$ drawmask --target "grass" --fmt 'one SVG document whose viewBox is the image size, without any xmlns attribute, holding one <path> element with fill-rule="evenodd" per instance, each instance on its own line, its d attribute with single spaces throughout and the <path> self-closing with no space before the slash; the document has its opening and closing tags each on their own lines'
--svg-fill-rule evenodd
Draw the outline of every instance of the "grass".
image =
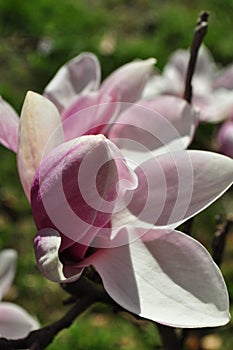
<svg viewBox="0 0 233 350">
<path fill-rule="evenodd" d="M 205 42 L 213 53 L 219 65 L 229 64 L 233 58 L 232 31 L 232 22 L 233 0 L 229 0 L 222 3 L 216 0 L 201 1 L 135 0 L 89 0 L 85 2 L 76 0 L 59 1 L 55 0 L 39 0 L 31 2 L 26 0 L 0 0 L 0 7 L 1 54 L 0 61 L 0 92 L 15 108 L 19 113 L 27 90 L 42 92 L 48 82 L 61 65 L 82 51 L 92 51 L 98 56 L 102 66 L 102 74 L 103 78 L 119 66 L 135 58 L 157 57 L 159 70 L 163 67 L 171 53 L 178 48 L 187 48 L 190 44 L 195 23 L 199 12 L 203 9 L 210 10 L 209 30 Z M 36 267 L 32 243 L 36 231 L 32 220 L 30 206 L 25 198 L 18 178 L 15 157 L 11 152 L 1 147 L 0 152 L 1 161 L 0 184 L 0 248 L 14 247 L 19 253 L 18 269 L 15 283 L 8 294 L 7 298 L 23 306 L 31 313 L 36 315 L 42 324 L 47 324 L 62 316 L 65 310 L 61 302 L 67 297 L 60 287 L 43 278 Z M 132 350 L 141 349 L 150 350 L 159 349 L 160 341 L 155 326 L 148 321 L 137 327 L 124 317 L 117 315 L 102 305 L 97 305 L 77 320 L 71 328 L 62 332 L 48 350 L 59 349 L 66 350 L 73 349 L 86 350 L 111 349 Z M 194 235 L 210 250 L 211 237 L 215 228 L 214 215 L 231 211 L 232 190 L 209 209 L 195 218 Z M 233 297 L 233 231 L 229 236 L 223 270 L 231 297 Z M 233 346 L 232 323 L 227 326 L 210 331 L 221 338 L 221 350 L 231 350 Z M 214 126 L 202 126 L 197 135 L 195 146 L 209 148 L 208 139 L 210 133 L 214 133 Z M 40 44 L 47 40 L 49 51 L 43 51 Z M 188 350 L 196 350 L 190 344 Z"/>
</svg>

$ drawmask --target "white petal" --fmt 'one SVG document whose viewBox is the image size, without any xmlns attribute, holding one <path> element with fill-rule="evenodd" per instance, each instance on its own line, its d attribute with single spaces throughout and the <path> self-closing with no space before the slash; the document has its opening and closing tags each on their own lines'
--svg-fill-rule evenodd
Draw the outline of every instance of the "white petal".
<svg viewBox="0 0 233 350">
<path fill-rule="evenodd" d="M 79 278 L 83 269 L 81 265 L 76 269 L 72 265 L 67 267 L 66 271 L 70 276 L 66 277 L 63 272 L 63 265 L 59 259 L 59 248 L 61 244 L 61 237 L 59 233 L 53 229 L 49 228 L 38 231 L 37 235 L 34 241 L 34 248 L 38 266 L 41 272 L 45 277 L 54 282 L 60 283 L 65 282 L 73 282 Z"/>
<path fill-rule="evenodd" d="M 48 100 L 44 97 L 38 94 L 32 92 L 28 92 L 23 105 L 20 121 L 19 142 L 19 146 L 17 156 L 18 168 L 21 181 L 26 195 L 30 199 L 30 188 L 34 174 L 43 156 L 58 145 L 64 140 L 60 116 L 55 106 Z"/>
<path fill-rule="evenodd" d="M 8 290 L 14 278 L 16 269 L 17 252 L 15 250 L 11 249 L 5 249 L 0 252 L 0 299 L 3 297 Z"/>
<path fill-rule="evenodd" d="M 29 315 L 26 310 L 19 306 L 15 304 L 6 302 L 2 302 L 0 305 L 0 336 L 10 339 L 15 339 L 27 337 L 28 333 L 39 328 L 39 324 L 36 319 Z"/>
<path fill-rule="evenodd" d="M 99 87 L 100 82 L 101 70 L 99 62 L 97 58 L 94 54 L 90 53 L 82 53 L 71 60 L 62 66 L 58 71 L 54 77 L 50 82 L 45 89 L 44 94 L 47 97 L 54 103 L 59 110 L 61 112 L 71 104 L 80 94 L 89 92 L 94 91 Z"/>
<path fill-rule="evenodd" d="M 169 227 L 176 227 L 190 217 L 197 214 L 211 204 L 225 192 L 233 182 L 233 160 L 229 158 L 216 153 L 190 150 L 192 151 L 180 151 L 156 157 L 143 163 L 135 171 L 138 176 L 139 181 L 139 185 L 135 192 L 131 202 L 128 208 L 138 219 L 157 225 L 162 226 L 173 225 Z"/>
<path fill-rule="evenodd" d="M 213 261 L 209 254 L 202 245 L 193 239 L 178 231 L 152 230 L 143 236 L 143 240 L 137 240 L 129 246 L 125 245 L 120 247 L 101 250 L 91 257 L 92 263 L 100 275 L 107 291 L 115 301 L 128 310 L 141 316 L 160 323 L 176 327 L 208 327 L 226 324 L 229 320 L 229 304 L 227 290 L 220 271 Z"/>
</svg>

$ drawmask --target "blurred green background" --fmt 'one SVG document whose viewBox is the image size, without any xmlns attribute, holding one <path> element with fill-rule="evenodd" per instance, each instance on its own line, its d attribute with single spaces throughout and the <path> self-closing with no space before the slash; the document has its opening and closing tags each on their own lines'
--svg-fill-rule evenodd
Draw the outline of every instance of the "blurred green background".
<svg viewBox="0 0 233 350">
<path fill-rule="evenodd" d="M 162 69 L 170 54 L 178 48 L 189 48 L 197 18 L 200 10 L 208 10 L 210 14 L 208 33 L 204 43 L 209 47 L 220 67 L 233 62 L 233 0 L 220 1 L 216 0 L 187 0 L 181 1 L 153 0 L 68 0 L 64 1 L 56 0 L 0 0 L 0 93 L 19 113 L 27 90 L 41 92 L 60 66 L 73 57 L 83 51 L 95 52 L 101 62 L 103 78 L 119 66 L 136 58 L 157 57 L 157 68 Z M 35 229 L 31 216 L 30 207 L 24 196 L 17 174 L 15 155 L 1 146 L 0 151 L 1 170 L 0 175 L 0 249 L 14 247 L 19 253 L 17 276 L 14 284 L 6 298 L 21 305 L 38 317 L 42 325 L 57 320 L 67 309 L 61 305 L 66 297 L 65 293 L 56 285 L 43 278 L 36 268 L 32 244 Z M 70 329 L 63 331 L 48 350 L 63 349 L 79 349 L 83 350 L 114 349 L 127 350 L 146 349 L 161 349 L 159 337 L 155 325 L 149 322 L 142 322 L 138 327 L 120 315 L 113 315 L 111 309 L 98 305 L 78 319 Z M 211 251 L 211 241 L 215 228 L 215 215 L 220 213 L 224 215 L 232 213 L 232 193 L 228 192 L 214 205 L 196 218 L 192 234 L 197 238 Z M 205 332 L 210 335 L 202 349 L 212 349 L 233 350 L 233 323 L 223 327 Z M 225 255 L 223 270 L 231 297 L 233 296 L 233 231 L 228 235 L 228 243 Z M 216 133 L 216 126 L 204 125 L 198 130 L 195 146 L 209 148 L 211 136 Z M 196 333 L 189 337 L 187 346 L 189 350 L 201 350 L 196 343 Z"/>
</svg>

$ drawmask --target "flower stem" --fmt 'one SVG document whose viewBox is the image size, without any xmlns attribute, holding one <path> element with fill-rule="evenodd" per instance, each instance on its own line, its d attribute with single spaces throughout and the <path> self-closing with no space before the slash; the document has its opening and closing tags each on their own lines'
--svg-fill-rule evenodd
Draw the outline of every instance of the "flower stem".
<svg viewBox="0 0 233 350">
<path fill-rule="evenodd" d="M 197 21 L 196 27 L 194 33 L 193 39 L 190 50 L 190 57 L 187 69 L 187 70 L 184 93 L 183 97 L 187 102 L 191 103 L 192 97 L 192 80 L 195 69 L 198 53 L 200 47 L 206 34 L 208 26 L 208 16 L 209 16 L 208 12 L 204 11 L 202 12 L 201 12 Z"/>
</svg>

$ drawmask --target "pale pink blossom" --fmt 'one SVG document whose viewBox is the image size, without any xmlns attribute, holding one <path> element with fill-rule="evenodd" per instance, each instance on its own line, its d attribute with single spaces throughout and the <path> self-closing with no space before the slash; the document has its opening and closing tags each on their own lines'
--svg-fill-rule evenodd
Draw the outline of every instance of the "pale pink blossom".
<svg viewBox="0 0 233 350">
<path fill-rule="evenodd" d="M 155 61 L 151 60 L 137 61 L 122 67 L 105 80 L 99 88 L 97 83 L 99 74 L 91 74 L 86 80 L 74 81 L 74 73 L 69 64 L 63 67 L 45 93 L 56 105 L 43 96 L 28 92 L 21 112 L 17 158 L 20 177 L 26 194 L 31 201 L 33 215 L 38 231 L 35 241 L 35 250 L 38 266 L 45 276 L 55 282 L 71 282 L 78 279 L 86 266 L 93 265 L 100 275 L 106 290 L 115 301 L 131 312 L 164 324 L 181 327 L 194 327 L 215 326 L 227 323 L 229 319 L 229 306 L 227 290 L 221 273 L 204 247 L 193 239 L 175 229 L 180 224 L 205 208 L 225 192 L 232 182 L 233 163 L 231 159 L 215 153 L 185 150 L 192 139 L 197 122 L 197 114 L 183 99 L 171 96 L 157 97 L 151 101 L 139 100 Z M 80 71 L 78 62 L 77 72 L 85 71 L 85 58 Z"/>
<path fill-rule="evenodd" d="M 233 112 L 233 64 L 221 69 L 217 66 L 209 50 L 203 45 L 198 55 L 197 63 L 194 76 L 192 81 L 193 89 L 192 104 L 200 109 L 200 120 L 205 122 L 218 123 L 230 117 Z M 190 54 L 188 50 L 179 49 L 172 54 L 164 68 L 162 74 L 157 74 L 152 77 L 147 84 L 143 94 L 144 98 L 152 98 L 157 95 L 166 94 L 170 94 L 178 96 L 183 96 L 188 62 Z"/>
<path fill-rule="evenodd" d="M 0 338 L 1 337 L 12 339 L 22 338 L 27 336 L 29 332 L 39 328 L 39 324 L 36 319 L 29 315 L 23 308 L 16 304 L 9 302 L 4 301 L 0 301 Z M 15 275 L 17 254 L 15 250 L 11 249 L 5 249 L 0 252 L 0 300 L 1 300 L 8 291 L 12 283 L 13 279 Z"/>
<path fill-rule="evenodd" d="M 38 231 L 35 241 L 35 251 L 38 265 L 42 273 L 51 280 L 59 283 L 76 281 L 86 266 L 93 265 L 101 277 L 106 290 L 115 301 L 131 312 L 164 324 L 181 327 L 197 327 L 224 325 L 229 319 L 227 290 L 220 271 L 203 246 L 193 239 L 174 229 L 180 224 L 205 208 L 220 196 L 232 183 L 233 163 L 231 159 L 214 153 L 185 150 L 192 137 L 197 115 L 185 101 L 174 97 L 160 97 L 153 102 L 141 102 L 122 108 L 117 120 L 110 122 L 93 119 L 93 129 L 103 131 L 103 134 L 78 133 L 85 130 L 85 120 L 89 125 L 88 110 L 86 110 L 87 118 L 79 122 L 79 114 L 70 115 L 77 121 L 76 137 L 65 142 L 61 127 L 56 132 L 45 135 L 46 130 L 51 130 L 53 125 L 57 125 L 59 113 L 46 98 L 30 92 L 25 101 L 20 122 L 20 148 L 18 154 L 18 163 L 22 162 L 21 175 L 25 177 L 25 183 L 32 181 L 31 192 L 31 202 L 33 215 Z M 46 118 L 52 122 L 45 131 L 37 120 L 42 118 L 46 109 Z M 35 173 L 33 181 L 29 169 Z M 43 138 L 39 137 L 43 129 Z M 30 129 L 31 134 L 25 133 Z"/>
</svg>

